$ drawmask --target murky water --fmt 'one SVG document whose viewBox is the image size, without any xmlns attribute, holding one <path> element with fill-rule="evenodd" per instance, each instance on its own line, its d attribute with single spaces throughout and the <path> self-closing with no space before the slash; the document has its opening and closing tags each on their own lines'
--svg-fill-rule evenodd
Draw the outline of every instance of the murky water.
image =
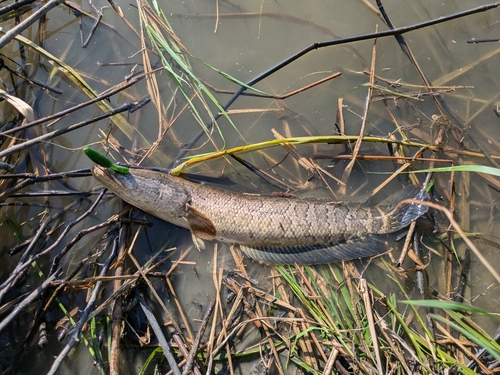
<svg viewBox="0 0 500 375">
<path fill-rule="evenodd" d="M 190 54 L 193 70 L 200 80 L 219 90 L 235 91 L 238 87 L 206 64 L 244 82 L 249 81 L 312 43 L 388 29 L 379 17 L 361 1 L 264 1 L 247 3 L 193 1 L 160 3 L 173 30 Z M 370 76 L 363 73 L 371 65 L 374 40 L 367 41 L 314 50 L 255 85 L 257 89 L 273 95 L 284 95 L 340 71 L 342 76 L 283 100 L 242 96 L 229 108 L 235 128 L 224 118 L 220 119 L 211 143 L 203 135 L 187 156 L 274 138 L 273 129 L 282 136 L 337 135 L 339 98 L 343 99 L 345 135 L 359 135 Z M 468 44 L 466 40 L 500 38 L 499 11 L 495 9 L 404 34 L 406 41 L 427 79 L 435 86 L 468 86 L 454 90 L 442 87 L 442 99 L 452 115 L 465 130 L 444 129 L 443 144 L 457 150 L 479 148 L 470 138 L 492 155 L 499 155 L 500 137 L 499 119 L 494 111 L 500 103 L 498 92 L 498 43 Z M 151 144 L 163 133 L 157 152 L 145 159 L 142 165 L 167 167 L 201 127 L 167 72 L 156 73 L 161 98 L 167 109 L 162 124 L 152 103 L 133 113 L 123 115 L 136 131 L 128 138 L 108 118 L 22 152 L 15 171 L 43 170 L 44 158 L 51 173 L 90 167 L 91 163 L 80 151 L 84 146 L 105 140 L 123 147 L 119 161 L 138 162 L 144 151 L 140 133 Z M 81 48 L 78 18 L 63 5 L 49 12 L 44 48 L 79 72 L 97 94 L 122 81 L 133 72 L 142 70 L 141 45 L 137 37 L 104 1 L 94 5 L 103 11 L 103 21 L 86 49 Z M 151 220 L 154 226 L 143 230 L 136 243 L 134 253 L 140 264 L 144 263 L 167 241 L 177 248 L 173 260 L 182 252 L 192 249 L 172 280 L 180 302 L 191 319 L 200 319 L 206 306 L 214 294 L 212 245 L 205 253 L 194 249 L 188 232 L 135 211 L 134 217 Z M 476 244 L 494 268 L 498 269 L 497 220 L 498 181 L 475 174 L 469 177 L 456 176 L 458 197 L 454 211 L 465 229 L 485 236 Z M 395 133 L 396 125 L 410 130 L 411 140 L 432 143 L 442 126 L 435 102 L 427 95 L 420 101 L 393 97 L 371 102 L 364 134 L 382 137 Z M 21 255 L 10 256 L 6 253 L 23 238 L 30 238 L 38 228 L 40 216 L 47 205 L 51 215 L 76 201 L 73 197 L 10 197 L 0 211 L 1 260 L 0 277 L 3 281 L 9 275 Z M 17 95 L 32 105 L 39 119 L 88 100 L 87 96 L 45 58 L 26 47 L 26 61 L 30 76 L 57 88 L 65 94 L 48 93 L 25 84 L 17 88 Z M 420 77 L 393 37 L 377 39 L 375 71 L 380 80 L 401 81 L 403 92 L 413 94 L 426 92 Z M 406 1 L 383 1 L 395 27 L 417 23 L 481 5 L 484 1 Z M 271 174 L 291 189 L 300 189 L 311 175 L 294 161 L 282 147 L 243 155 L 246 160 Z M 272 193 L 276 188 L 264 182 L 232 159 L 205 163 L 190 172 L 216 177 L 226 177 L 236 184 L 229 187 L 239 192 Z M 347 196 L 367 194 L 386 179 L 398 166 L 391 161 L 359 160 L 347 184 Z M 499 310 L 498 287 L 493 276 L 473 257 L 466 300 L 492 313 Z M 343 145 L 298 146 L 301 156 L 310 159 L 319 154 L 333 157 L 314 160 L 338 178 L 349 161 L 332 158 L 345 151 Z M 113 198 L 73 228 L 58 249 L 62 249 L 79 231 L 102 222 L 122 208 L 121 202 Z M 63 273 L 68 276 L 79 261 L 91 253 L 105 231 L 100 231 L 81 240 L 62 261 Z M 34 185 L 22 192 L 89 190 L 98 185 L 90 176 Z M 67 116 L 49 127 L 31 129 L 25 137 L 32 137 L 85 120 L 102 113 L 98 106 L 92 105 Z M 43 353 L 31 345 L 25 358 L 33 358 L 38 371 L 47 371 L 62 346 L 52 337 L 48 348 Z M 444 294 L 443 273 L 446 265 L 441 253 L 433 255 L 431 265 L 427 269 L 430 285 Z M 144 80 L 123 93 L 110 97 L 109 104 L 114 107 L 145 97 L 148 91 Z M 92 373 L 85 350 L 81 345 L 76 354 L 60 369 L 64 372 Z M 368 279 L 388 293 L 396 292 L 377 261 L 364 273 Z M 489 164 L 487 160 L 444 150 L 434 155 L 458 164 Z M 88 209 L 95 197 L 85 197 L 62 215 L 61 222 L 71 222 Z M 449 178 L 448 174 L 436 177 L 436 197 L 443 206 L 449 204 Z M 140 31 L 136 5 L 120 4 L 126 19 Z M 360 155 L 388 155 L 387 145 L 364 144 Z M 218 248 L 217 266 L 232 267 L 232 258 L 226 245 Z M 378 201 L 409 182 L 402 175 L 385 188 Z M 17 43 L 10 43 L 1 53 L 22 64 Z M 265 282 L 268 268 L 247 261 L 255 278 Z M 12 120 L 14 113 L 4 101 L 0 107 L 3 123 Z M 209 116 L 195 97 L 194 102 L 201 119 L 208 124 Z M 134 354 L 123 360 L 130 365 L 130 373 L 138 372 Z M 232 96 L 227 93 L 214 93 L 222 106 Z M 92 21 L 85 17 L 81 24 L 86 39 Z M 159 56 L 150 53 L 152 68 L 161 67 Z M 480 321 L 491 334 L 496 327 L 491 321 Z M 33 367 L 22 364 L 20 372 L 33 373 Z M 24 333 L 22 325 L 11 330 L 14 336 Z M 7 87 L 13 88 L 4 69 L 2 77 Z M 333 190 L 338 192 L 340 186 L 326 176 Z M 56 226 L 49 242 L 63 232 Z M 414 168 L 427 168 L 428 162 L 414 163 Z M 25 36 L 34 40 L 36 33 L 33 28 Z M 12 227 L 19 228 L 20 236 L 16 239 Z M 31 291 L 30 280 L 21 289 Z M 415 149 L 403 149 L 408 157 Z M 171 263 L 167 262 L 161 270 L 167 271 Z M 80 5 L 92 12 L 87 2 Z M 392 95 L 374 90 L 375 95 Z M 457 242 L 461 257 L 464 247 Z M 48 272 L 48 263 L 40 266 Z"/>
</svg>

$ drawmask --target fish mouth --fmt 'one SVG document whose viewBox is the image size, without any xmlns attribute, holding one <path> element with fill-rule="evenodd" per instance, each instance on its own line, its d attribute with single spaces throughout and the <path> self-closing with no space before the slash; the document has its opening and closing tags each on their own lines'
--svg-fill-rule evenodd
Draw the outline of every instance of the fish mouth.
<svg viewBox="0 0 500 375">
<path fill-rule="evenodd" d="M 94 177 L 103 185 L 107 188 L 113 191 L 118 191 L 127 189 L 126 179 L 127 175 L 121 174 L 114 171 L 108 168 L 97 165 L 92 167 L 91 171 Z"/>
</svg>

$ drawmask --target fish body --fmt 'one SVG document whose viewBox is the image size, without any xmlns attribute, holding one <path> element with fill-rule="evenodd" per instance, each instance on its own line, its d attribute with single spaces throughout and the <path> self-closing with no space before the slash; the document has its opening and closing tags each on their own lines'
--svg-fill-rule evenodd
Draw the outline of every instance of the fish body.
<svg viewBox="0 0 500 375">
<path fill-rule="evenodd" d="M 388 249 L 384 235 L 404 228 L 427 211 L 427 205 L 415 203 L 400 203 L 403 199 L 428 200 L 427 192 L 414 187 L 407 188 L 374 207 L 337 203 L 326 203 L 321 201 L 239 195 L 197 184 L 163 172 L 132 168 L 127 175 L 97 165 L 91 170 L 95 178 L 125 201 L 159 218 L 184 228 L 190 229 L 194 236 L 201 240 L 218 240 L 239 245 L 246 255 L 258 261 L 274 264 L 312 264 L 325 263 L 377 255 Z"/>
</svg>

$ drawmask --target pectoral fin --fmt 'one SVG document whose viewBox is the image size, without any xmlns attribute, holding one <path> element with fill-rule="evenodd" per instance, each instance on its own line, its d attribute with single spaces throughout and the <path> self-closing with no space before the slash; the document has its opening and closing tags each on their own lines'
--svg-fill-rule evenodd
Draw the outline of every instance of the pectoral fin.
<svg viewBox="0 0 500 375">
<path fill-rule="evenodd" d="M 196 236 L 196 235 L 192 233 L 192 239 L 193 243 L 198 250 L 200 251 L 205 250 L 206 246 L 205 247 L 205 242 L 200 238 Z"/>
<path fill-rule="evenodd" d="M 216 234 L 216 229 L 214 225 L 210 219 L 200 212 L 188 204 L 186 206 L 186 213 L 185 218 L 193 235 L 197 237 L 202 240 L 211 240 L 215 238 Z"/>
</svg>

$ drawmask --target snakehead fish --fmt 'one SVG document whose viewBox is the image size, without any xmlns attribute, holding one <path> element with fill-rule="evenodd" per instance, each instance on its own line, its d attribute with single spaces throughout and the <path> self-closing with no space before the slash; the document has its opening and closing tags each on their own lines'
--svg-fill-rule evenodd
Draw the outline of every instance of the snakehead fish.
<svg viewBox="0 0 500 375">
<path fill-rule="evenodd" d="M 196 242 L 215 239 L 239 245 L 246 255 L 257 261 L 273 264 L 319 264 L 372 256 L 388 251 L 385 235 L 403 229 L 426 212 L 428 207 L 417 202 L 400 203 L 408 198 L 418 201 L 428 200 L 428 193 L 416 187 L 409 187 L 404 189 L 373 207 L 309 200 L 272 197 L 261 197 L 241 195 L 207 187 L 163 172 L 133 168 L 126 174 L 118 173 L 109 168 L 94 166 L 91 172 L 98 181 L 125 201 L 138 208 L 161 219 L 190 230 Z"/>
</svg>

